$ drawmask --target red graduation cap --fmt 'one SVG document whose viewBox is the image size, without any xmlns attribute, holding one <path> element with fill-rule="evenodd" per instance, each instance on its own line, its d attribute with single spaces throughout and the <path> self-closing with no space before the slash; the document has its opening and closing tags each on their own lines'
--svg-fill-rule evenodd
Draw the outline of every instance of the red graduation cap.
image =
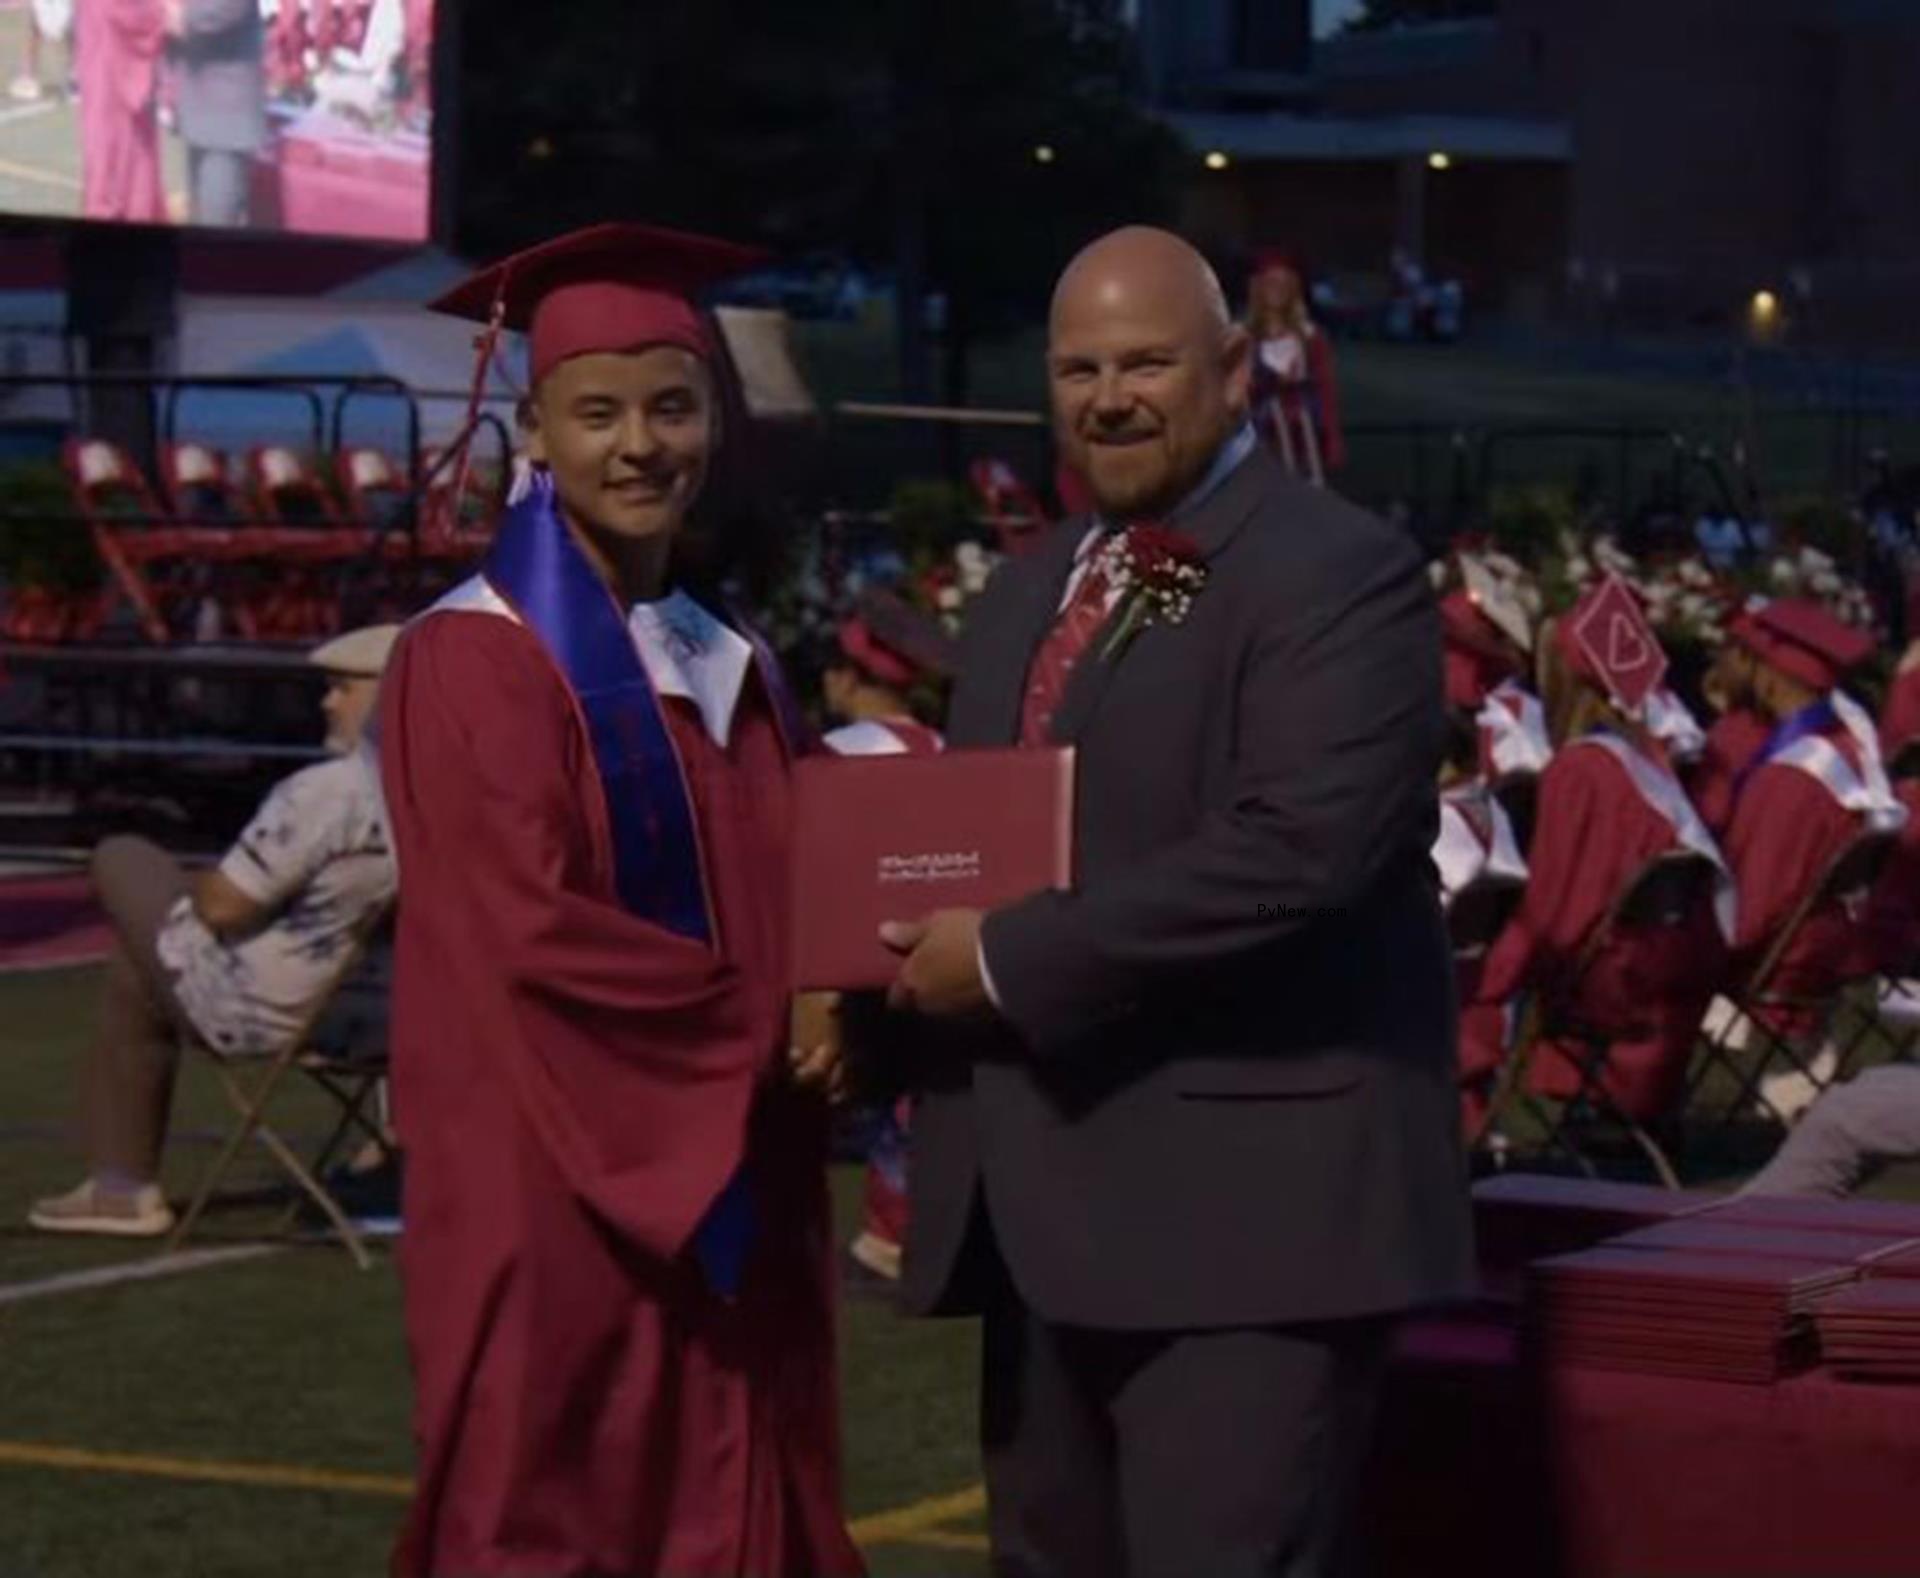
<svg viewBox="0 0 1920 1578">
<path fill-rule="evenodd" d="M 915 670 L 909 662 L 879 641 L 865 621 L 856 616 L 843 621 L 837 630 L 837 644 L 842 657 L 871 680 L 887 686 L 904 687 L 914 682 Z"/>
<path fill-rule="evenodd" d="M 838 647 L 847 660 L 879 683 L 904 687 L 923 676 L 946 679 L 955 671 L 955 642 L 937 623 L 898 597 L 880 589 L 870 589 L 861 595 L 853 615 L 841 624 L 837 632 Z"/>
<path fill-rule="evenodd" d="M 1490 690 L 1506 679 L 1525 673 L 1524 660 L 1465 590 L 1456 590 L 1440 600 L 1446 697 L 1450 706 L 1470 711 L 1477 710 Z"/>
<path fill-rule="evenodd" d="M 434 311 L 528 333 L 531 378 L 536 384 L 563 359 L 582 354 L 631 351 L 654 345 L 676 345 L 707 358 L 715 351 L 693 297 L 700 290 L 759 265 L 766 254 L 730 242 L 634 223 L 607 223 L 578 230 L 508 257 L 476 273 L 430 304 Z"/>
<path fill-rule="evenodd" d="M 1602 686 L 1616 705 L 1629 714 L 1638 716 L 1648 696 L 1662 683 L 1669 661 L 1631 588 L 1616 575 L 1608 575 L 1579 601 L 1561 624 L 1558 636 L 1561 652 L 1576 674 Z"/>
<path fill-rule="evenodd" d="M 1872 638 L 1841 621 L 1820 604 L 1805 598 L 1774 599 L 1754 613 L 1742 638 L 1767 665 L 1821 693 L 1834 689 L 1845 674 L 1866 662 L 1875 650 Z"/>
<path fill-rule="evenodd" d="M 1254 252 L 1250 274 L 1255 277 L 1272 270 L 1284 269 L 1294 275 L 1296 279 L 1304 279 L 1305 274 L 1297 255 L 1288 249 L 1280 247 L 1265 247 Z"/>
</svg>

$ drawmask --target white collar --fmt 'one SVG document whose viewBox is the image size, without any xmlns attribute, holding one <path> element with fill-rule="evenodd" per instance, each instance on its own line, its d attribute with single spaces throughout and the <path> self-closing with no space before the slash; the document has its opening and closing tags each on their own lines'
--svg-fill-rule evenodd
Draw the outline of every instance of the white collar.
<svg viewBox="0 0 1920 1578">
<path fill-rule="evenodd" d="M 728 744 L 732 718 L 753 658 L 750 644 L 682 590 L 677 589 L 664 598 L 635 604 L 628 615 L 628 627 L 656 693 L 689 699 L 698 708 L 707 733 L 721 749 Z"/>
<path fill-rule="evenodd" d="M 1243 423 L 1222 446 L 1198 484 L 1168 513 L 1167 520 L 1177 524 L 1194 511 L 1222 486 L 1257 447 L 1257 438 L 1251 420 Z M 1091 528 L 1076 551 L 1076 562 L 1084 560 L 1098 542 L 1112 527 L 1105 517 L 1096 513 Z"/>
<path fill-rule="evenodd" d="M 709 736 L 724 750 L 728 742 L 732 716 L 753 657 L 751 644 L 679 588 L 663 599 L 633 605 L 626 624 L 656 694 L 678 696 L 695 703 Z M 471 611 L 500 615 L 519 623 L 519 616 L 482 576 L 477 574 L 448 593 L 427 611 Z"/>
</svg>

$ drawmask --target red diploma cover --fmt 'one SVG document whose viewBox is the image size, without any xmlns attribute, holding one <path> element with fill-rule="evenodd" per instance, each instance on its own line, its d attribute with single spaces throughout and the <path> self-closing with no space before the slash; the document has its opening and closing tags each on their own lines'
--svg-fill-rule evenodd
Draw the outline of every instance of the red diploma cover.
<svg viewBox="0 0 1920 1578">
<path fill-rule="evenodd" d="M 795 989 L 884 989 L 896 976 L 900 960 L 878 940 L 879 926 L 887 920 L 912 920 L 942 908 L 989 908 L 1046 888 L 1071 886 L 1074 789 L 1073 750 L 1050 748 L 952 750 L 929 755 L 815 756 L 797 762 L 794 773 L 792 951 Z"/>
</svg>

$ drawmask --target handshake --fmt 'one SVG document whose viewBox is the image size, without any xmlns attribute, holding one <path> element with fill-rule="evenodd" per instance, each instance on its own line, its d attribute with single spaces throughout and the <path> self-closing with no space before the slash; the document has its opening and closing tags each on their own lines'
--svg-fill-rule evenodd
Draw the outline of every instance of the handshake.
<svg viewBox="0 0 1920 1578">
<path fill-rule="evenodd" d="M 881 928 L 881 941 L 901 959 L 899 971 L 887 992 L 888 1007 L 943 1017 L 975 1013 L 991 1004 L 979 969 L 982 911 L 975 909 L 939 910 L 916 922 L 886 922 Z M 845 1099 L 847 1081 L 841 1012 L 844 994 L 837 991 L 805 991 L 793 995 L 788 1058 L 788 1074 L 800 1087 L 819 1090 L 834 1104 Z"/>
</svg>

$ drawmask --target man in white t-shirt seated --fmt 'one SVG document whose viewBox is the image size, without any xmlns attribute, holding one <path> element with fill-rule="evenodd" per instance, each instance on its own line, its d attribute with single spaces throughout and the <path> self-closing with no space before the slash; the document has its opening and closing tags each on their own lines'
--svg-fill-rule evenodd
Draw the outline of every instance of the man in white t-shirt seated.
<svg viewBox="0 0 1920 1578">
<path fill-rule="evenodd" d="M 82 1106 L 89 1175 L 77 1188 L 34 1204 L 28 1221 L 44 1231 L 140 1237 L 165 1234 L 174 1221 L 157 1181 L 182 1036 L 190 1033 L 224 1056 L 266 1055 L 282 1049 L 332 989 L 355 938 L 395 897 L 396 873 L 379 793 L 378 771 L 362 738 L 398 625 L 365 627 L 328 641 L 310 655 L 328 679 L 323 705 L 330 758 L 280 781 L 218 866 L 194 877 L 170 854 L 145 839 L 116 835 L 95 849 L 93 882 L 118 940 L 103 981 L 100 1032 L 84 1056 Z"/>
</svg>

